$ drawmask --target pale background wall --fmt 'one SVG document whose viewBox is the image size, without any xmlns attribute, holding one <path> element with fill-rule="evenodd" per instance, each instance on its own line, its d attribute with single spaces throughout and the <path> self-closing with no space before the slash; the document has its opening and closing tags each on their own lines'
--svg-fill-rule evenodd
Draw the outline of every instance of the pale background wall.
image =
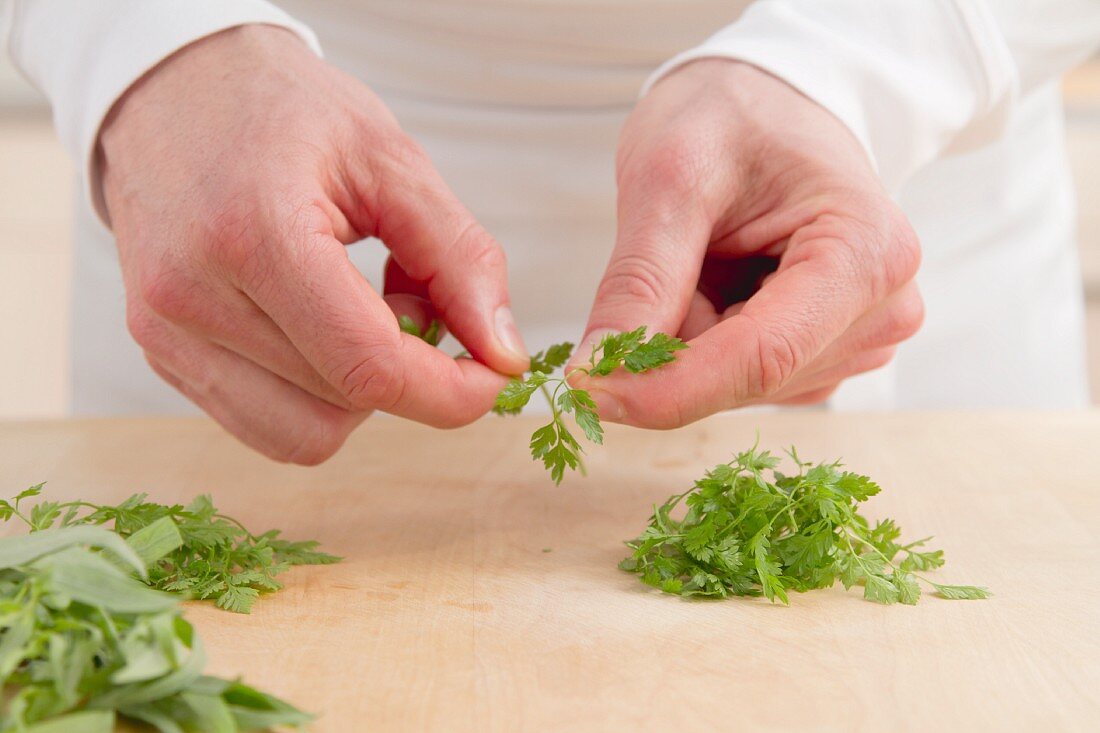
<svg viewBox="0 0 1100 733">
<path fill-rule="evenodd" d="M 18 77 L 0 48 L 0 418 L 64 416 L 68 403 L 68 319 L 71 254 L 72 167 L 53 134 L 47 109 L 41 98 Z M 1069 148 L 1079 188 L 1081 258 L 1089 304 L 1089 343 L 1093 394 L 1100 404 L 1100 59 L 1074 72 L 1066 81 Z"/>
</svg>

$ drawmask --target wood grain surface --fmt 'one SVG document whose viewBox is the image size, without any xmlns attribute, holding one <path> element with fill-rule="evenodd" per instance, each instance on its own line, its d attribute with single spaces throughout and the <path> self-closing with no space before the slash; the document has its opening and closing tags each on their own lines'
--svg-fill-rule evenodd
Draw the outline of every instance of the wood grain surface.
<svg viewBox="0 0 1100 733">
<path fill-rule="evenodd" d="M 46 479 L 50 496 L 116 501 L 137 490 L 167 503 L 210 491 L 221 508 L 255 528 L 283 527 L 290 538 L 315 538 L 347 560 L 339 565 L 292 570 L 285 591 L 259 601 L 252 616 L 232 615 L 198 603 L 186 608 L 205 638 L 212 673 L 240 676 L 321 715 L 312 730 L 326 733 L 370 731 L 865 730 L 1096 730 L 1100 703 L 1100 413 L 836 415 L 810 412 L 720 416 L 672 433 L 609 429 L 606 447 L 590 451 L 590 475 L 554 487 L 525 452 L 531 421 L 489 419 L 459 431 L 440 432 L 387 418 L 370 420 L 334 460 L 313 470 L 277 465 L 249 452 L 207 421 L 178 419 L 0 424 L 0 476 L 8 494 Z M 790 608 L 755 600 L 693 602 L 653 593 L 616 567 L 624 539 L 639 533 L 653 505 L 753 441 L 757 429 L 766 448 L 795 443 L 805 459 L 837 458 L 879 480 L 885 491 L 867 505 L 870 516 L 894 516 L 911 538 L 934 534 L 949 560 L 938 579 L 988 585 L 997 595 L 990 601 L 950 602 L 927 596 L 917 607 L 881 607 L 838 589 L 793 595 Z"/>
</svg>

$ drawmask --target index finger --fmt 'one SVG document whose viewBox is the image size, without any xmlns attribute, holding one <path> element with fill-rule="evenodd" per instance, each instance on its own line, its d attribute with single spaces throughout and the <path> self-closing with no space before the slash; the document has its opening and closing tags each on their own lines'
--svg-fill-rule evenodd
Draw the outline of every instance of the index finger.
<svg viewBox="0 0 1100 733">
<path fill-rule="evenodd" d="M 412 335 L 402 333 L 391 309 L 349 260 L 344 246 L 320 226 L 321 231 L 306 231 L 293 246 L 279 247 L 279 253 L 249 267 L 252 271 L 242 278 L 239 287 L 271 317 L 314 368 L 357 409 L 377 409 L 438 427 L 453 427 L 469 423 L 489 410 L 498 391 L 506 384 L 507 378 L 472 360 L 456 360 Z"/>
</svg>

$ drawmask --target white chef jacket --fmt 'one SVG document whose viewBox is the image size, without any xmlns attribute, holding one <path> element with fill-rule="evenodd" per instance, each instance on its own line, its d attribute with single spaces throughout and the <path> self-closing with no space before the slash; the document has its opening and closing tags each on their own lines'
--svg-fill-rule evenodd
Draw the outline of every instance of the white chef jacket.
<svg viewBox="0 0 1100 733">
<path fill-rule="evenodd" d="M 73 321 L 74 413 L 181 411 L 187 403 L 151 373 L 125 329 L 123 290 L 111 236 L 101 224 L 102 200 L 95 182 L 94 147 L 101 121 L 123 91 L 153 65 L 193 40 L 235 25 L 261 22 L 285 27 L 380 94 L 408 132 L 426 148 L 443 177 L 508 252 L 514 310 L 529 345 L 578 338 L 614 239 L 614 149 L 619 130 L 639 91 L 690 59 L 719 56 L 751 62 L 788 82 L 837 116 L 856 136 L 921 237 L 925 258 L 918 278 L 926 301 L 926 325 L 888 368 L 848 381 L 830 403 L 843 408 L 1080 406 L 1087 402 L 1081 286 L 1074 243 L 1075 201 L 1064 149 L 1059 76 L 1088 55 L 1100 40 L 1100 0 L 584 0 L 287 0 L 277 6 L 261 0 L 10 0 L 10 50 L 18 66 L 51 99 L 58 134 L 81 168 Z M 351 246 L 351 257 L 377 286 L 385 253 L 378 242 Z"/>
</svg>

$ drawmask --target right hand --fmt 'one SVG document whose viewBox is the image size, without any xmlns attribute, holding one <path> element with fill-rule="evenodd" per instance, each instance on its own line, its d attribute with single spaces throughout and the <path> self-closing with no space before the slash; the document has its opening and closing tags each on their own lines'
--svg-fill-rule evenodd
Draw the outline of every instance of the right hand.
<svg viewBox="0 0 1100 733">
<path fill-rule="evenodd" d="M 506 377 L 524 371 L 529 359 L 510 312 L 504 253 L 446 186 L 422 150 L 406 136 L 380 100 L 359 83 L 321 61 L 292 33 L 270 26 L 246 26 L 217 33 L 177 52 L 129 89 L 104 124 L 99 143 L 104 196 L 117 243 L 127 294 L 127 325 L 155 371 L 245 443 L 278 460 L 313 465 L 331 456 L 364 418 L 375 408 L 443 428 L 466 424 L 489 410 Z M 349 260 L 343 244 L 376 235 L 390 248 L 384 297 L 373 290 Z M 475 358 L 456 360 L 399 329 L 395 312 L 425 323 L 439 317 Z"/>
</svg>

